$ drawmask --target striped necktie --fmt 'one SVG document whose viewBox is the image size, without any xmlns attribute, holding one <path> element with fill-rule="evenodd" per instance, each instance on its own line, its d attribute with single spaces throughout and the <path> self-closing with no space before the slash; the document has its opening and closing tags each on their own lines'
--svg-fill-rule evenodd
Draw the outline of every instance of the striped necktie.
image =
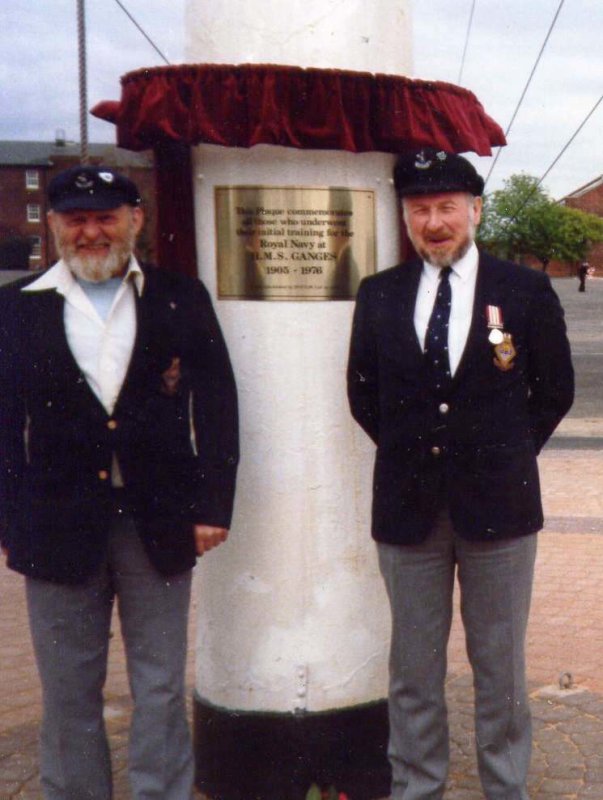
<svg viewBox="0 0 603 800">
<path fill-rule="evenodd" d="M 429 321 L 426 333 L 424 354 L 429 369 L 432 375 L 436 391 L 446 388 L 451 379 L 451 375 L 448 351 L 448 332 L 451 303 L 451 290 L 449 279 L 451 267 L 440 268 L 439 284 L 434 306 Z"/>
</svg>

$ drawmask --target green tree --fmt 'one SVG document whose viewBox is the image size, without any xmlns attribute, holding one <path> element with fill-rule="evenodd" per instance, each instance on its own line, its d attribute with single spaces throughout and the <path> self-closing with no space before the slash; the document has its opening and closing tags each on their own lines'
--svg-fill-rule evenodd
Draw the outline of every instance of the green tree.
<svg viewBox="0 0 603 800">
<path fill-rule="evenodd" d="M 539 260 L 545 270 L 552 259 L 569 262 L 584 261 L 593 243 L 603 241 L 603 218 L 563 206 L 552 200 L 536 178 L 522 173 L 511 176 L 504 184 L 504 188 L 486 196 L 482 221 L 479 232 L 478 239 L 485 249 L 501 257 L 519 261 L 529 255 Z"/>
</svg>

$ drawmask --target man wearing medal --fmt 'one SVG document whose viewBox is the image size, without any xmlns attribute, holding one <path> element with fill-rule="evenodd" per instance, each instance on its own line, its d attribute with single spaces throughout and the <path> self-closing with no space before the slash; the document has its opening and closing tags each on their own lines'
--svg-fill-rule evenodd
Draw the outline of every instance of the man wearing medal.
<svg viewBox="0 0 603 800">
<path fill-rule="evenodd" d="M 531 725 L 525 677 L 525 639 L 532 587 L 537 535 L 543 521 L 536 456 L 573 403 L 573 372 L 562 308 L 546 274 L 479 253 L 473 240 L 481 214 L 484 182 L 466 158 L 426 148 L 399 158 L 394 175 L 408 234 L 419 258 L 364 279 L 358 292 L 348 366 L 348 391 L 353 416 L 377 445 L 371 526 L 392 611 L 389 705 L 392 800 L 436 800 L 443 797 L 447 777 L 449 750 L 444 684 L 455 572 L 459 582 L 468 656 L 474 675 L 477 760 L 484 794 L 488 800 L 528 800 L 526 782 L 531 750 Z"/>
</svg>

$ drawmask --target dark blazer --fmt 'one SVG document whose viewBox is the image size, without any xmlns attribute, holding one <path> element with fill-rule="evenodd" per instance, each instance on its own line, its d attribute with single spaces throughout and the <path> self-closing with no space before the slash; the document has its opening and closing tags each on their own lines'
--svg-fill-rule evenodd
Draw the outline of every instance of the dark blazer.
<svg viewBox="0 0 603 800">
<path fill-rule="evenodd" d="M 192 523 L 230 526 L 238 455 L 237 404 L 235 384 L 228 354 L 207 290 L 199 281 L 146 266 L 143 296 L 136 295 L 137 331 L 131 362 L 111 418 L 87 384 L 68 346 L 63 321 L 64 299 L 57 291 L 21 292 L 29 278 L 0 289 L 0 508 L 2 515 L 2 543 L 9 549 L 8 566 L 27 575 L 62 582 L 81 582 L 95 570 L 105 553 L 108 523 L 115 498 L 110 479 L 112 456 L 116 453 L 126 488 L 127 499 L 152 564 L 166 576 L 190 568 L 196 561 Z"/>
<path fill-rule="evenodd" d="M 354 318 L 348 369 L 348 392 L 353 416 L 377 445 L 374 479 L 372 534 L 377 541 L 399 544 L 420 542 L 428 535 L 441 504 L 447 503 L 455 530 L 465 538 L 485 540 L 525 535 L 541 529 L 543 521 L 536 456 L 573 402 L 573 373 L 562 308 L 545 274 L 480 254 L 472 323 L 463 356 L 448 390 L 439 396 L 431 386 L 413 322 L 415 303 L 422 265 L 416 260 L 366 278 L 360 286 Z M 506 332 L 511 333 L 516 355 L 507 372 L 495 364 L 494 346 L 488 340 L 486 305 L 501 307 Z"/>
</svg>

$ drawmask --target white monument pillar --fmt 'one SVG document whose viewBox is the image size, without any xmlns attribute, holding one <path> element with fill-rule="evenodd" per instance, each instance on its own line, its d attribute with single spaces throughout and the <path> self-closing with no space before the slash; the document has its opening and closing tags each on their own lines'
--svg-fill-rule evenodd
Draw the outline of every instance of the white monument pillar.
<svg viewBox="0 0 603 800">
<path fill-rule="evenodd" d="M 313 780 L 335 782 L 340 790 L 355 788 L 354 798 L 367 798 L 388 790 L 385 752 L 387 664 L 390 620 L 370 532 L 372 445 L 351 418 L 346 401 L 345 370 L 353 301 L 218 299 L 215 187 L 343 187 L 374 192 L 377 268 L 389 267 L 399 260 L 398 206 L 391 180 L 394 155 L 307 150 L 261 145 L 248 149 L 201 145 L 193 153 L 197 241 L 200 276 L 213 294 L 239 383 L 242 450 L 235 515 L 228 543 L 202 560 L 197 575 L 198 617 L 195 727 L 199 785 L 210 795 L 227 798 L 294 798 Z M 409 4 L 387 0 L 189 0 L 187 10 L 187 61 L 191 63 L 259 63 L 404 74 L 411 73 Z"/>
</svg>

